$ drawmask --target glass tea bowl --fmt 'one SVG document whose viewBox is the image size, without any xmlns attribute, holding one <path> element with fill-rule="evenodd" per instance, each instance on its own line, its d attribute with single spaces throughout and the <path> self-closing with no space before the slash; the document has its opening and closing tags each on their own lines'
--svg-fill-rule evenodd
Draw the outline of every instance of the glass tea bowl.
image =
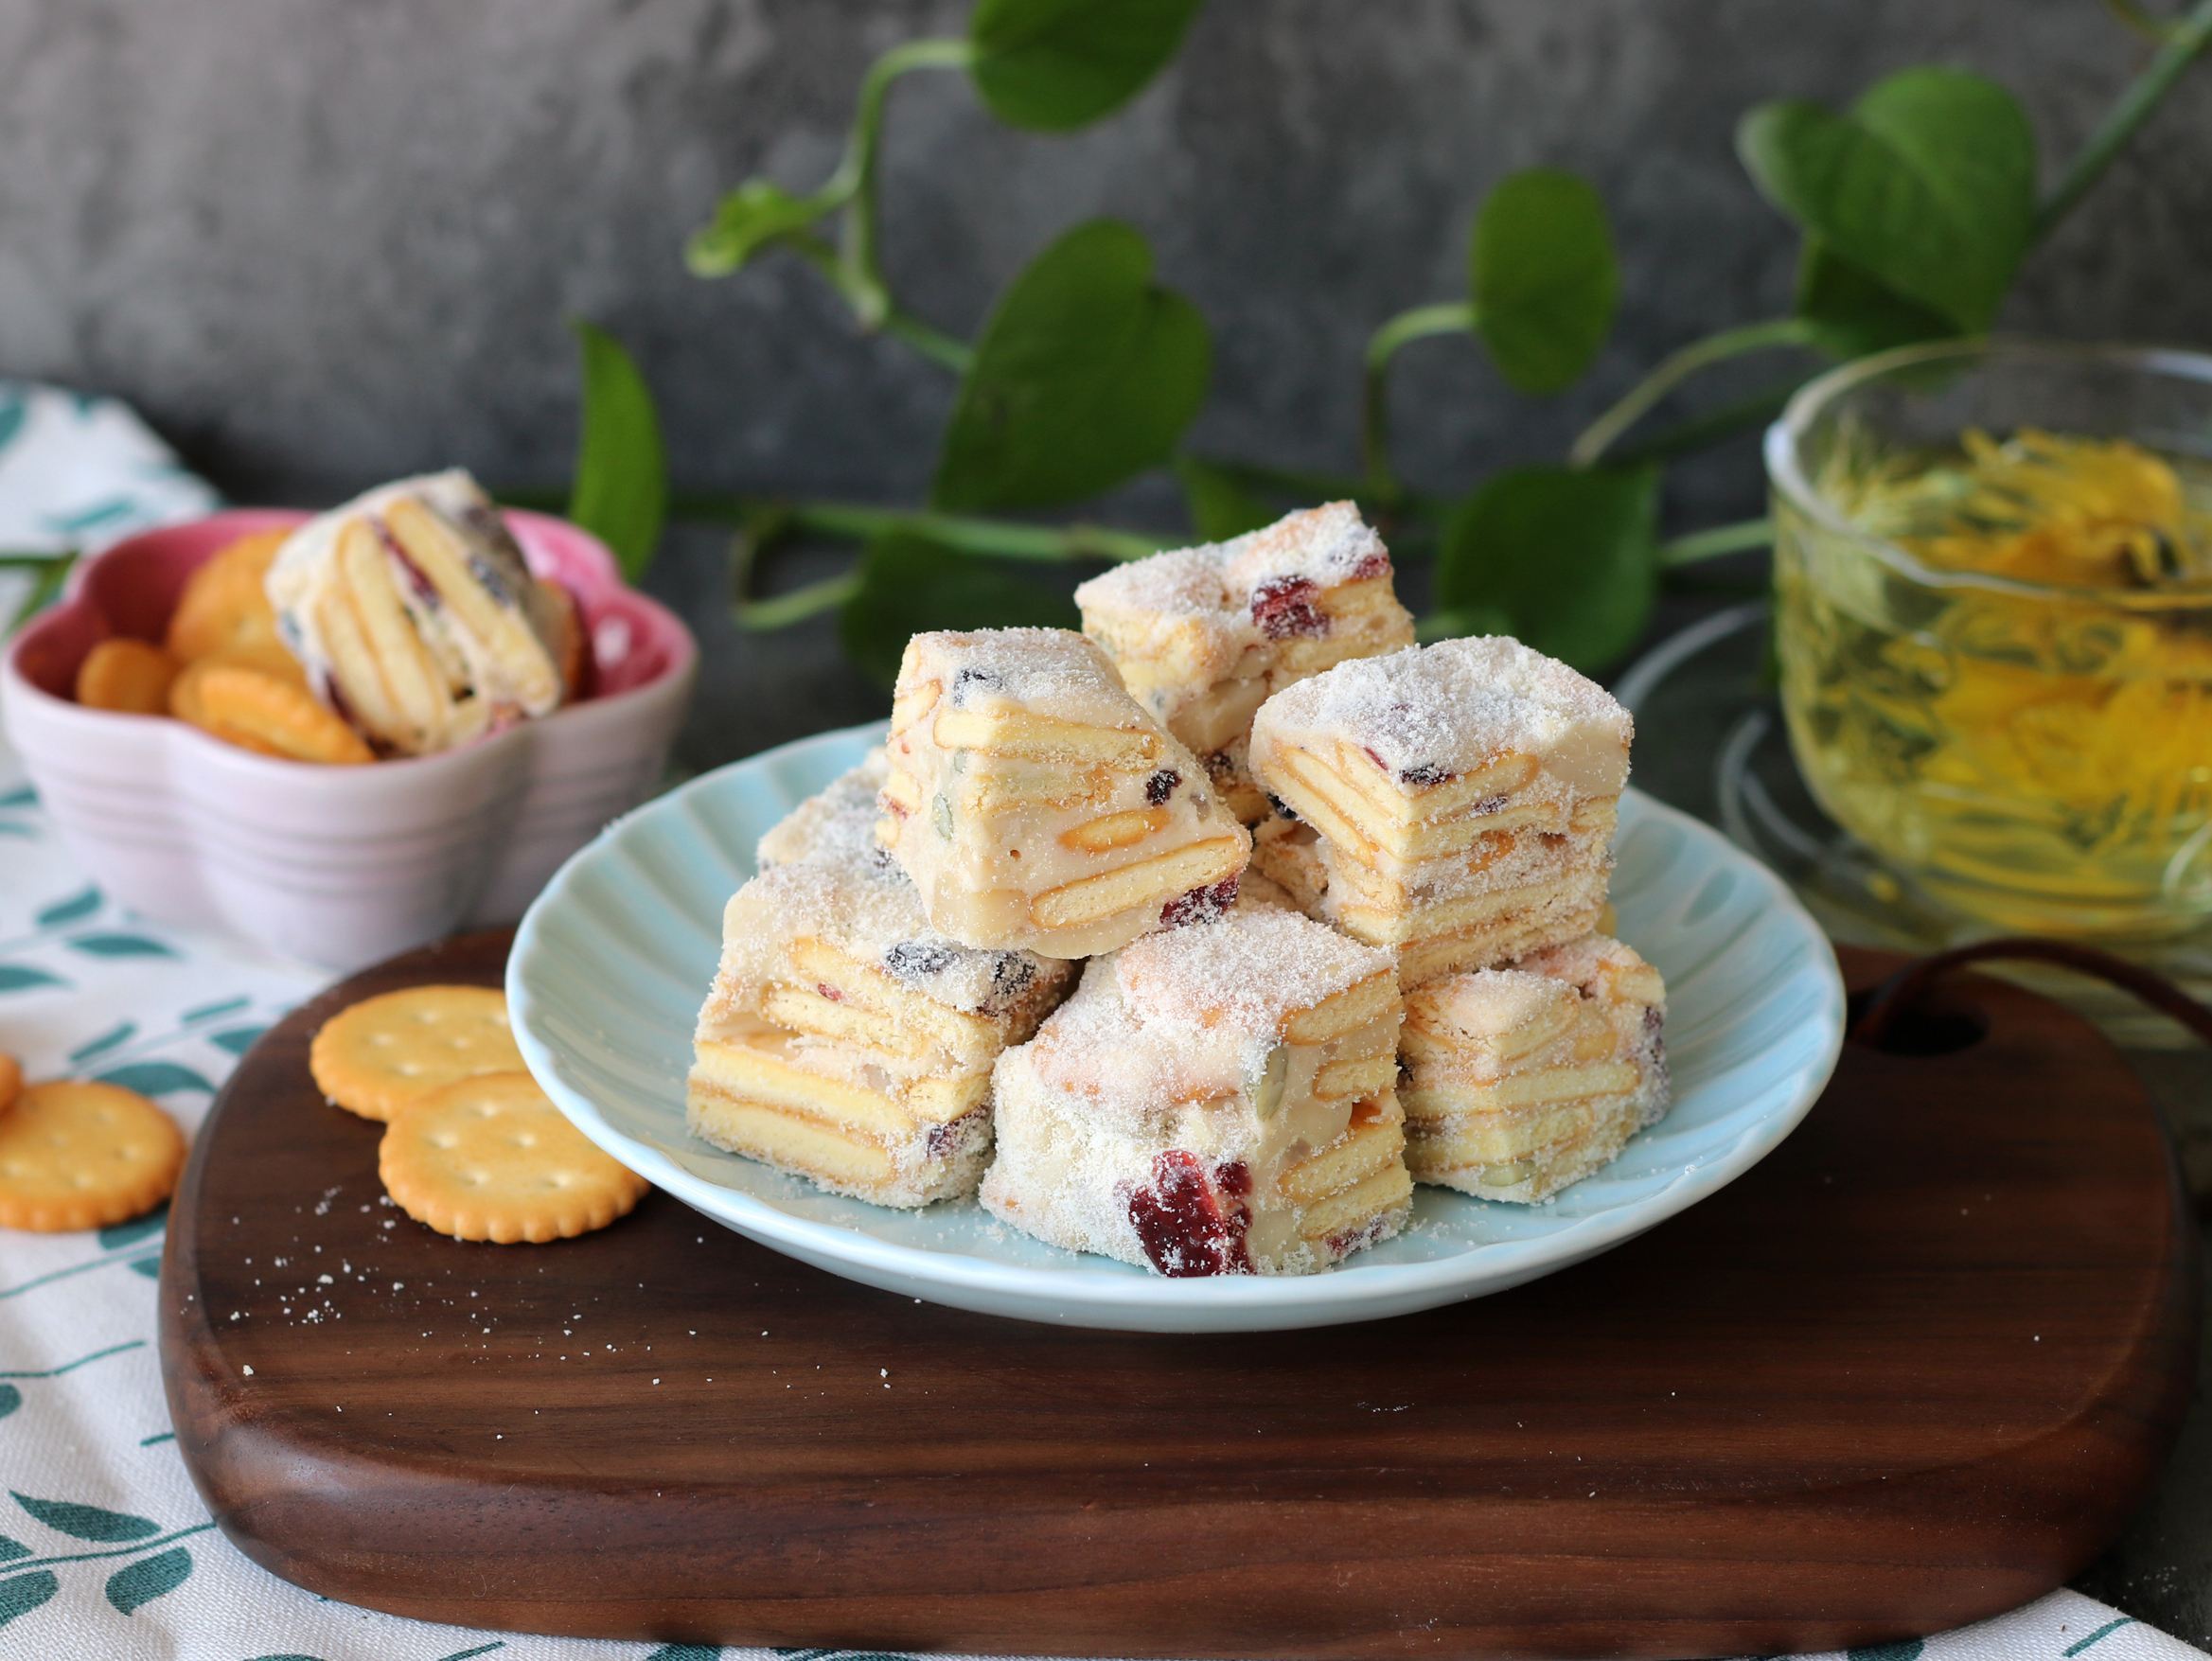
<svg viewBox="0 0 2212 1661">
<path fill-rule="evenodd" d="M 2212 922 L 2212 567 L 2189 537 L 2139 527 L 2129 516 L 2149 478 L 2181 527 L 2212 524 L 2212 356 L 1993 339 L 1904 348 L 1845 365 L 1802 388 L 1765 440 L 1775 519 L 1776 634 L 1786 723 L 1797 765 L 1820 806 L 1895 872 L 1944 905 L 2002 929 L 2145 942 L 2188 933 Z M 2097 462 L 2066 479 L 2062 513 L 2124 553 L 2098 564 L 2041 557 L 2010 519 L 1985 543 L 1974 455 L 2041 444 L 2044 433 Z M 1957 550 L 2006 549 L 1979 568 Z"/>
</svg>

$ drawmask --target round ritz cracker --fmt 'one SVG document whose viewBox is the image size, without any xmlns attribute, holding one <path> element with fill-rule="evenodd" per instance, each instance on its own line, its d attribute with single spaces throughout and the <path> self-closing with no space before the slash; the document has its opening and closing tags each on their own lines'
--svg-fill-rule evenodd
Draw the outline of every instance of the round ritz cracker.
<svg viewBox="0 0 2212 1661">
<path fill-rule="evenodd" d="M 181 666 L 175 657 L 159 645 L 124 637 L 112 637 L 97 643 L 80 664 L 74 686 L 76 700 L 84 707 L 138 715 L 168 714 L 170 689 Z"/>
<path fill-rule="evenodd" d="M 291 674 L 257 657 L 223 655 L 196 660 L 186 664 L 169 690 L 169 710 L 177 717 L 226 742 L 266 755 L 327 765 L 361 765 L 375 759 L 365 741 L 341 717 L 316 700 L 294 667 Z"/>
<path fill-rule="evenodd" d="M 326 1022 L 311 1040 L 309 1067 L 317 1086 L 331 1103 L 367 1119 L 388 1122 L 403 1109 L 446 1086 L 480 1074 L 522 1069 L 523 1064 L 508 1025 L 504 992 L 480 986 L 432 984 L 382 994 L 353 1004 Z"/>
<path fill-rule="evenodd" d="M 387 1125 L 380 1150 L 379 1174 L 391 1199 L 411 1217 L 438 1232 L 463 1240 L 506 1244 L 570 1238 L 606 1227 L 632 1210 L 650 1186 L 595 1147 L 563 1117 L 526 1071 L 487 1073 L 448 1085 L 407 1107 Z"/>
<path fill-rule="evenodd" d="M 279 638 L 274 610 L 265 592 L 266 575 L 290 531 L 278 529 L 247 536 L 223 547 L 192 573 L 170 617 L 166 637 L 168 650 L 185 663 L 221 654 L 257 654 L 268 648 L 289 656 Z"/>
<path fill-rule="evenodd" d="M 28 1086 L 0 1118 L 0 1228 L 53 1233 L 106 1227 L 146 1214 L 171 1194 L 186 1157 L 186 1140 L 175 1122 L 150 1101 L 133 1091 L 103 1083 L 56 1081 Z"/>
</svg>

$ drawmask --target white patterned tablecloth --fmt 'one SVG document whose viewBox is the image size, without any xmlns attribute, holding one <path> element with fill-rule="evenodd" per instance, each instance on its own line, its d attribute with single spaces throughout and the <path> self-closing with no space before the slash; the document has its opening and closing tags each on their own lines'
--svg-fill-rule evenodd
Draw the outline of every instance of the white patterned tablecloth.
<svg viewBox="0 0 2212 1661">
<path fill-rule="evenodd" d="M 222 1539 L 186 1474 L 168 1418 L 155 1347 L 155 1290 L 164 1219 L 158 1215 L 93 1234 L 0 1234 L 0 1661 L 463 1661 L 483 1655 L 504 1661 L 883 1661 L 830 1650 L 776 1651 L 540 1638 L 428 1625 L 334 1603 L 290 1585 L 256 1566 Z M 319 972 L 233 945 L 154 928 L 118 910 L 74 862 L 0 738 L 0 1048 L 20 1056 L 30 1075 L 105 1078 L 147 1093 L 194 1131 L 227 1071 L 262 1031 L 323 983 Z M 60 546 L 211 505 L 213 500 L 121 406 L 0 381 L 0 549 Z M 2061 1591 L 2007 1617 L 1933 1638 L 1852 1652 L 1852 1661 L 2189 1661 L 2200 1652 L 2080 1595 Z M 34 432 L 48 462 L 27 468 L 20 448 Z"/>
</svg>

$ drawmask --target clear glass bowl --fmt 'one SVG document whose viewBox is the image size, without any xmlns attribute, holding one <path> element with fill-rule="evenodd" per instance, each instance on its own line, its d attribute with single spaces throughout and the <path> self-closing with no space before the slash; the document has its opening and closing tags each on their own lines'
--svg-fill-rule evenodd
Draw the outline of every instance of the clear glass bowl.
<svg viewBox="0 0 2212 1661">
<path fill-rule="evenodd" d="M 1855 362 L 1807 385 L 1766 436 L 1775 524 L 1776 642 L 1789 739 L 1808 787 L 1824 810 L 1888 864 L 1944 903 L 2002 929 L 2148 941 L 2185 933 L 2212 920 L 2212 589 L 2060 587 L 1929 566 L 1855 522 L 1842 504 L 1868 470 L 1911 455 L 1956 453 L 1960 433 L 1976 427 L 2001 438 L 2027 427 L 2076 437 L 2129 439 L 2161 454 L 2195 491 L 2212 492 L 2212 358 L 2186 353 L 1998 340 L 1913 347 Z"/>
</svg>

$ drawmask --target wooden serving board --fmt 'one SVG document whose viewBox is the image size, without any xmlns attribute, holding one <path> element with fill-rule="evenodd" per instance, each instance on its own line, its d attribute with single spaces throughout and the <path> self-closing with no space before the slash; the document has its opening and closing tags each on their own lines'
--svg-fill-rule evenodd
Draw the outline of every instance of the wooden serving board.
<svg viewBox="0 0 2212 1661">
<path fill-rule="evenodd" d="M 1827 1097 L 1775 1157 L 1716 1197 L 1612 1255 L 1502 1296 L 1371 1326 L 1245 1337 L 1169 1337 L 1060 1330 L 953 1312 L 857 1286 L 774 1255 L 657 1195 L 607 1232 L 547 1247 L 468 1246 L 434 1235 L 379 1201 L 376 1128 L 320 1102 L 304 1065 L 310 1034 L 355 998 L 418 981 L 498 981 L 505 937 L 470 937 L 369 971 L 297 1011 L 245 1058 L 202 1131 L 174 1210 L 162 1280 L 162 1350 L 181 1450 L 223 1530 L 275 1574 L 335 1599 L 427 1619 L 549 1633 L 770 1644 L 1131 1655 L 1721 1655 L 1841 1648 L 1928 1633 L 2011 1607 L 2064 1581 L 2111 1537 L 2152 1480 L 2185 1402 L 2194 1350 L 2193 1257 L 2167 1139 L 2127 1065 L 2081 1020 L 1993 981 L 1959 981 L 1957 1032 L 1986 1035 L 1955 1052 L 1916 1057 L 1849 1049 Z M 1847 951 L 1855 986 L 1891 963 Z"/>
</svg>

